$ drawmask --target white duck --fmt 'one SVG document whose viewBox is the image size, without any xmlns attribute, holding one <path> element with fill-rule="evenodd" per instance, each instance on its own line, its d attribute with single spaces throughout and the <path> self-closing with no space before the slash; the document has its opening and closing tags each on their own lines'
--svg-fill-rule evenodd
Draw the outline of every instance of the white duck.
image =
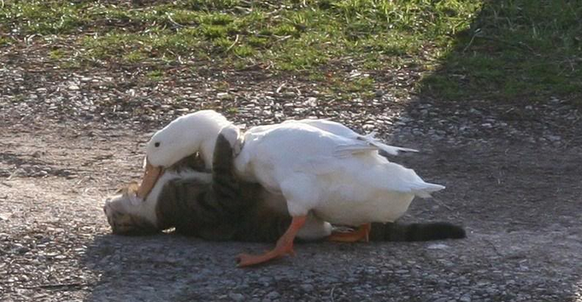
<svg viewBox="0 0 582 302">
<path fill-rule="evenodd" d="M 293 218 L 291 225 L 285 234 L 278 241 L 275 249 L 259 256 L 239 255 L 239 265 L 246 266 L 261 263 L 293 252 L 293 240 L 305 222 L 310 212 L 321 219 L 336 224 L 355 226 L 368 226 L 372 222 L 393 222 L 404 214 L 414 197 L 429 197 L 431 192 L 442 190 L 444 186 L 424 182 L 414 171 L 390 162 L 377 151 L 396 155 L 400 151 L 416 151 L 386 145 L 369 136 L 363 136 L 338 123 L 319 120 L 287 121 L 281 124 L 253 127 L 244 134 L 244 146 L 235 161 L 236 171 L 240 177 L 248 181 L 256 181 L 271 192 L 281 194 L 286 199 L 289 212 Z M 212 148 L 220 130 L 224 127 L 234 143 L 239 131 L 221 115 L 213 111 L 200 111 L 179 118 L 155 134 L 148 143 L 146 151 L 149 169 L 157 171 L 194 152 L 200 150 L 206 163 L 211 163 Z M 368 228 L 364 227 L 355 235 L 357 239 L 367 236 Z M 139 193 L 147 195 L 147 173 Z"/>
</svg>

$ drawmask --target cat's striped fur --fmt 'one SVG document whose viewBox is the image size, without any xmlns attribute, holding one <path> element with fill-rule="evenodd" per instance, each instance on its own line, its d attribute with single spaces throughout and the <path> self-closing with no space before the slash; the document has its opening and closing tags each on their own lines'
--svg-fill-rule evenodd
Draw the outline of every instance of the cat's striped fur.
<svg viewBox="0 0 582 302">
<path fill-rule="evenodd" d="M 212 182 L 208 184 L 202 183 L 196 179 L 176 179 L 166 183 L 160 195 L 156 210 L 160 228 L 164 229 L 175 226 L 177 232 L 210 240 L 265 241 L 275 241 L 285 230 L 291 220 L 290 216 L 277 211 L 261 200 L 263 190 L 260 185 L 241 181 L 234 175 L 232 149 L 228 141 L 221 136 L 217 139 L 213 161 Z"/>
<path fill-rule="evenodd" d="M 156 199 L 155 212 L 156 221 L 152 224 L 137 217 L 125 220 L 124 228 L 119 228 L 119 211 L 105 211 L 115 234 L 141 234 L 164 230 L 174 227 L 178 233 L 194 236 L 209 240 L 226 240 L 264 242 L 275 242 L 285 231 L 292 220 L 284 206 L 277 208 L 273 195 L 268 193 L 260 185 L 243 181 L 234 176 L 232 147 L 221 134 L 216 143 L 211 182 L 207 179 L 178 177 L 168 180 L 164 185 Z M 465 237 L 465 232 L 461 227 L 446 223 L 417 223 L 408 225 L 397 223 L 373 223 L 370 235 L 371 241 L 422 241 Z M 171 169 L 175 171 L 202 170 L 204 166 L 195 155 L 182 161 Z M 135 188 L 127 189 L 125 193 L 128 197 Z M 135 227 L 128 226 L 131 222 L 135 222 Z M 322 235 L 310 237 L 324 238 Z"/>
</svg>

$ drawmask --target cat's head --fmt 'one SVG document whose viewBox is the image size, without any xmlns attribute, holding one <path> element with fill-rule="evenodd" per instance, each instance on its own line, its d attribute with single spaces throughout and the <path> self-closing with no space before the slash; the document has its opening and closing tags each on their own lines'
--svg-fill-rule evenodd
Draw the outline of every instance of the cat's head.
<svg viewBox="0 0 582 302">
<path fill-rule="evenodd" d="M 171 167 L 165 170 L 166 172 L 155 185 L 152 191 L 145 200 L 137 196 L 137 192 L 139 187 L 138 183 L 132 183 L 121 188 L 112 196 L 106 199 L 104 209 L 105 214 L 114 234 L 127 235 L 144 235 L 156 233 L 162 231 L 157 215 L 156 208 L 158 197 L 163 187 L 169 180 L 182 177 L 189 174 L 193 171 L 202 172 L 202 174 L 196 174 L 196 177 L 201 177 L 200 175 L 210 176 L 206 170 L 204 161 L 197 152 L 179 161 Z"/>
<path fill-rule="evenodd" d="M 114 234 L 123 235 L 145 235 L 157 233 L 161 231 L 157 226 L 155 209 L 155 205 L 152 206 L 151 202 L 147 200 L 143 200 L 136 195 L 138 187 L 138 183 L 132 183 L 116 191 L 115 195 L 106 199 L 104 207 L 104 211 L 108 222 L 111 227 Z"/>
</svg>

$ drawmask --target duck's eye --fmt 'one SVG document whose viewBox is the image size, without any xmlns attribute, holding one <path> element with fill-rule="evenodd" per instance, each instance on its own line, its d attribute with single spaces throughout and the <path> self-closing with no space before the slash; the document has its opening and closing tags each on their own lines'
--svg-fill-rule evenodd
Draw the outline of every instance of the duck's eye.
<svg viewBox="0 0 582 302">
<path fill-rule="evenodd" d="M 155 147 L 159 147 L 160 146 L 160 142 L 156 142 L 154 145 Z"/>
</svg>

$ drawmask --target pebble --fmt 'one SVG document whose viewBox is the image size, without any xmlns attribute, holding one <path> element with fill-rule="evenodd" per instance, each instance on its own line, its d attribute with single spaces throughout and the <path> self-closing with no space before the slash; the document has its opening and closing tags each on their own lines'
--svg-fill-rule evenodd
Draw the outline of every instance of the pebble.
<svg viewBox="0 0 582 302">
<path fill-rule="evenodd" d="M 449 246 L 445 244 L 439 243 L 434 243 L 436 244 L 431 244 L 426 248 L 428 249 L 437 250 L 441 250 L 449 248 Z"/>
<path fill-rule="evenodd" d="M 556 142 L 561 140 L 561 137 L 556 135 L 549 135 L 548 134 L 547 139 L 553 142 Z"/>
<path fill-rule="evenodd" d="M 228 296 L 234 301 L 238 302 L 245 301 L 245 296 L 239 293 L 230 293 Z"/>
<path fill-rule="evenodd" d="M 230 98 L 229 94 L 228 93 L 220 92 L 222 93 L 217 93 L 217 95 L 216 95 L 218 99 L 226 99 Z"/>
<path fill-rule="evenodd" d="M 272 300 L 276 299 L 280 297 L 280 295 L 277 291 L 273 291 L 268 294 L 267 294 L 266 298 L 270 299 L 271 300 Z"/>
<path fill-rule="evenodd" d="M 462 296 L 459 300 L 461 302 L 471 302 L 471 296 L 468 294 L 466 294 Z"/>
<path fill-rule="evenodd" d="M 306 292 L 310 292 L 314 290 L 314 286 L 310 284 L 303 284 L 300 286 L 302 290 Z"/>
</svg>

